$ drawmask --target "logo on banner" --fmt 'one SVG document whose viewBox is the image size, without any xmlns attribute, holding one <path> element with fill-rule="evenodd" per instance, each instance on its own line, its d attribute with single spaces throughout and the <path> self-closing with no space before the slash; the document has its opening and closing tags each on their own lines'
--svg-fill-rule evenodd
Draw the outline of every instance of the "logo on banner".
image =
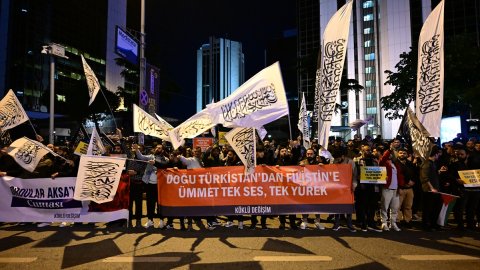
<svg viewBox="0 0 480 270">
<path fill-rule="evenodd" d="M 340 84 L 343 67 L 344 52 L 346 39 L 338 39 L 338 40 L 326 43 L 325 46 L 325 56 L 323 60 L 322 75 L 323 75 L 321 81 L 322 92 L 320 96 L 320 112 L 319 116 L 322 121 L 331 121 L 333 111 L 335 107 L 337 94 Z"/>
<path fill-rule="evenodd" d="M 421 55 L 420 77 L 419 84 L 419 91 L 418 95 L 420 104 L 419 109 L 422 114 L 438 111 L 441 106 L 440 94 L 441 88 L 440 74 L 441 70 L 440 44 L 439 35 L 434 35 L 431 40 L 426 41 L 422 46 Z"/>
<path fill-rule="evenodd" d="M 264 108 L 268 107 L 277 102 L 277 98 L 273 82 L 272 84 L 262 87 L 236 99 L 231 102 L 221 106 L 222 113 L 224 118 L 226 122 L 233 122 L 234 120 L 243 118 L 248 115 Z"/>
</svg>

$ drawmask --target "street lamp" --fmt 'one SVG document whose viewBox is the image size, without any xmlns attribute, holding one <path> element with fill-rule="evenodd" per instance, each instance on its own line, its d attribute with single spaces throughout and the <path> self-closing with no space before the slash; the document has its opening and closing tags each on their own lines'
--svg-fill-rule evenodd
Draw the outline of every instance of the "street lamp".
<svg viewBox="0 0 480 270">
<path fill-rule="evenodd" d="M 54 107 L 55 93 L 54 88 L 55 60 L 54 56 L 63 57 L 61 58 L 69 59 L 65 54 L 65 49 L 62 45 L 51 43 L 48 45 L 42 46 L 42 50 L 41 53 L 50 55 L 50 108 L 49 112 L 50 116 L 49 121 L 49 143 L 52 144 L 54 143 Z"/>
</svg>

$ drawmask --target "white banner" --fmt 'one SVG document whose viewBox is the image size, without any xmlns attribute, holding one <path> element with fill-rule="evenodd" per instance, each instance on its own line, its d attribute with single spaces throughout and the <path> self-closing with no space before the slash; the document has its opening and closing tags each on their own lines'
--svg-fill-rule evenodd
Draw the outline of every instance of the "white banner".
<svg viewBox="0 0 480 270">
<path fill-rule="evenodd" d="M 236 128 L 226 133 L 225 137 L 228 142 L 243 163 L 245 167 L 245 174 L 252 174 L 255 172 L 256 160 L 256 143 L 255 128 Z"/>
<path fill-rule="evenodd" d="M 0 222 L 61 222 L 65 221 L 78 222 L 107 222 L 120 219 L 128 219 L 128 197 L 122 199 L 127 201 L 123 208 L 119 207 L 115 208 L 111 207 L 106 211 L 102 211 L 91 204 L 89 205 L 73 199 L 76 177 L 57 178 L 53 180 L 50 178 L 26 179 L 6 177 L 0 177 Z"/>
<path fill-rule="evenodd" d="M 155 137 L 165 140 L 170 141 L 170 138 L 168 133 L 172 126 L 165 121 L 163 122 L 159 121 L 135 104 L 133 104 L 133 128 L 134 132 L 140 132 L 145 135 L 149 135 Z"/>
<path fill-rule="evenodd" d="M 169 131 L 170 139 L 175 150 L 176 149 L 185 143 L 184 139 L 189 138 L 193 138 L 199 135 L 205 131 L 215 126 L 211 115 L 209 109 L 204 109 L 191 117 L 181 124 L 173 129 Z"/>
<path fill-rule="evenodd" d="M 262 126 L 257 128 L 256 128 L 260 138 L 262 141 L 265 138 L 268 133 L 266 129 L 265 130 L 264 126 Z"/>
<path fill-rule="evenodd" d="M 216 103 L 207 105 L 207 107 L 212 115 L 216 124 L 221 124 L 226 127 L 258 127 L 271 122 L 289 113 L 287 100 L 279 64 L 277 62 L 259 72 L 238 88 L 228 97 Z"/>
<path fill-rule="evenodd" d="M 126 159 L 100 156 L 90 156 L 82 155 L 80 161 L 75 190 L 74 199 L 82 201 L 90 200 L 99 203 L 105 203 L 113 200 L 119 184 L 122 171 L 124 168 Z"/>
<path fill-rule="evenodd" d="M 17 126 L 29 120 L 29 119 L 21 104 L 12 90 L 10 89 L 3 99 L 0 102 L 0 130 L 4 131 Z"/>
<path fill-rule="evenodd" d="M 47 153 L 52 152 L 46 146 L 36 141 L 31 140 L 25 137 L 18 139 L 11 144 L 7 153 L 14 158 L 14 159 L 21 167 L 30 172 L 33 172 L 37 166 L 39 162 Z"/>
<path fill-rule="evenodd" d="M 162 127 L 167 128 L 167 130 L 173 129 L 173 126 L 161 117 L 155 113 L 155 116 L 160 123 L 161 123 Z"/>
<path fill-rule="evenodd" d="M 303 141 L 303 145 L 306 149 L 310 148 L 310 129 L 308 115 L 306 108 L 305 94 L 303 92 L 302 97 L 302 99 L 300 108 L 299 113 L 299 119 L 297 125 L 298 128 L 302 134 Z"/>
<path fill-rule="evenodd" d="M 94 127 L 92 133 L 89 145 L 88 146 L 87 153 L 85 154 L 90 155 L 101 155 L 105 153 L 107 151 L 106 150 L 98 133 L 96 129 L 96 127 Z"/>
<path fill-rule="evenodd" d="M 321 93 L 317 95 L 319 99 L 318 124 L 318 143 L 327 149 L 332 116 L 334 112 L 342 75 L 347 48 L 352 6 L 352 1 L 349 1 L 334 14 L 327 25 L 323 35 L 322 52 L 322 58 L 320 76 L 320 89 L 315 89 Z"/>
<path fill-rule="evenodd" d="M 419 39 L 418 48 L 417 90 L 416 95 L 416 115 L 419 120 L 427 130 L 432 137 L 440 137 L 440 130 L 443 106 L 444 70 L 444 1 L 441 1 L 431 13 L 426 20 L 422 28 Z"/>
<path fill-rule="evenodd" d="M 84 58 L 82 54 L 81 56 L 82 62 L 85 75 L 87 83 L 87 85 L 89 93 L 90 100 L 89 101 L 89 106 L 93 102 L 101 87 L 99 82 L 95 74 Z"/>
</svg>

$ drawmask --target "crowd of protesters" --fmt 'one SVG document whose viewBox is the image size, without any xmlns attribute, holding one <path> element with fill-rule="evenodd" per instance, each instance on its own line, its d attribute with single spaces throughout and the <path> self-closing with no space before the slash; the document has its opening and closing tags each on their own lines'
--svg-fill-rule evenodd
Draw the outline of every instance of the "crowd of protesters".
<svg viewBox="0 0 480 270">
<path fill-rule="evenodd" d="M 340 229 L 342 220 L 345 220 L 347 229 L 352 232 L 359 230 L 379 232 L 392 230 L 397 231 L 412 228 L 412 221 L 418 221 L 424 231 L 443 230 L 436 222 L 442 203 L 438 192 L 448 193 L 458 196 L 454 211 L 454 227 L 459 230 L 478 230 L 478 223 L 480 219 L 480 188 L 465 188 L 457 172 L 464 170 L 480 170 L 480 142 L 473 138 L 466 140 L 460 136 L 449 142 L 443 143 L 442 147 L 434 146 L 427 161 L 414 156 L 411 145 L 406 145 L 399 139 L 387 141 L 378 136 L 374 139 L 367 135 L 362 139 L 360 135 L 355 135 L 354 139 L 346 141 L 338 137 L 331 137 L 327 150 L 314 140 L 308 149 L 302 146 L 301 138 L 278 144 L 272 139 L 259 140 L 256 149 L 257 165 L 283 166 L 300 165 L 350 164 L 352 168 L 352 191 L 354 192 L 356 225 L 352 219 L 352 215 L 321 213 L 314 213 L 313 227 L 320 230 L 326 229 L 321 219 L 334 223 L 332 229 L 336 231 Z M 237 219 L 239 229 L 244 229 L 245 216 L 228 216 L 223 224 L 215 217 L 163 217 L 158 210 L 157 170 L 169 168 L 180 169 L 243 165 L 238 156 L 228 145 L 219 146 L 215 145 L 204 151 L 199 147 L 182 146 L 174 151 L 168 142 L 151 144 L 147 146 L 138 144 L 119 136 L 113 146 L 108 146 L 105 155 L 128 157 L 125 173 L 129 176 L 130 182 L 129 227 L 174 229 L 174 219 L 179 219 L 180 230 L 192 230 L 194 221 L 200 227 L 212 230 L 219 226 L 232 227 Z M 46 154 L 33 172 L 28 172 L 18 165 L 12 157 L 7 154 L 8 146 L 3 146 L 0 155 L 0 176 L 10 176 L 24 178 L 45 178 L 76 177 L 80 156 L 73 154 L 73 147 L 48 145 L 46 145 L 58 155 Z M 360 166 L 381 166 L 387 169 L 387 184 L 374 184 L 360 183 Z M 279 229 L 286 229 L 287 217 L 290 229 L 306 229 L 309 225 L 308 213 L 300 215 L 278 215 L 280 223 Z M 267 220 L 277 216 L 260 216 L 261 229 L 268 230 Z M 258 216 L 251 215 L 249 225 L 249 229 L 257 229 Z M 142 224 L 144 200 L 146 200 L 146 221 Z M 49 223 L 42 223 L 38 226 L 45 226 Z M 202 219 L 206 219 L 206 227 L 203 223 Z M 59 226 L 65 226 L 69 224 L 63 223 Z M 42 141 L 41 136 L 37 140 Z"/>
</svg>

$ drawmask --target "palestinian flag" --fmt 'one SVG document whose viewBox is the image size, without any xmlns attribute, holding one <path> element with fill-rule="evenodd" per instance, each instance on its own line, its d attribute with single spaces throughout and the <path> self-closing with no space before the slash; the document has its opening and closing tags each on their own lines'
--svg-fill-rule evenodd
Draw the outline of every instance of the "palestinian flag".
<svg viewBox="0 0 480 270">
<path fill-rule="evenodd" d="M 441 196 L 442 200 L 442 207 L 437 220 L 437 224 L 441 226 L 445 226 L 448 222 L 448 218 L 455 204 L 457 198 L 459 198 L 460 197 L 450 194 L 438 192 Z"/>
</svg>

